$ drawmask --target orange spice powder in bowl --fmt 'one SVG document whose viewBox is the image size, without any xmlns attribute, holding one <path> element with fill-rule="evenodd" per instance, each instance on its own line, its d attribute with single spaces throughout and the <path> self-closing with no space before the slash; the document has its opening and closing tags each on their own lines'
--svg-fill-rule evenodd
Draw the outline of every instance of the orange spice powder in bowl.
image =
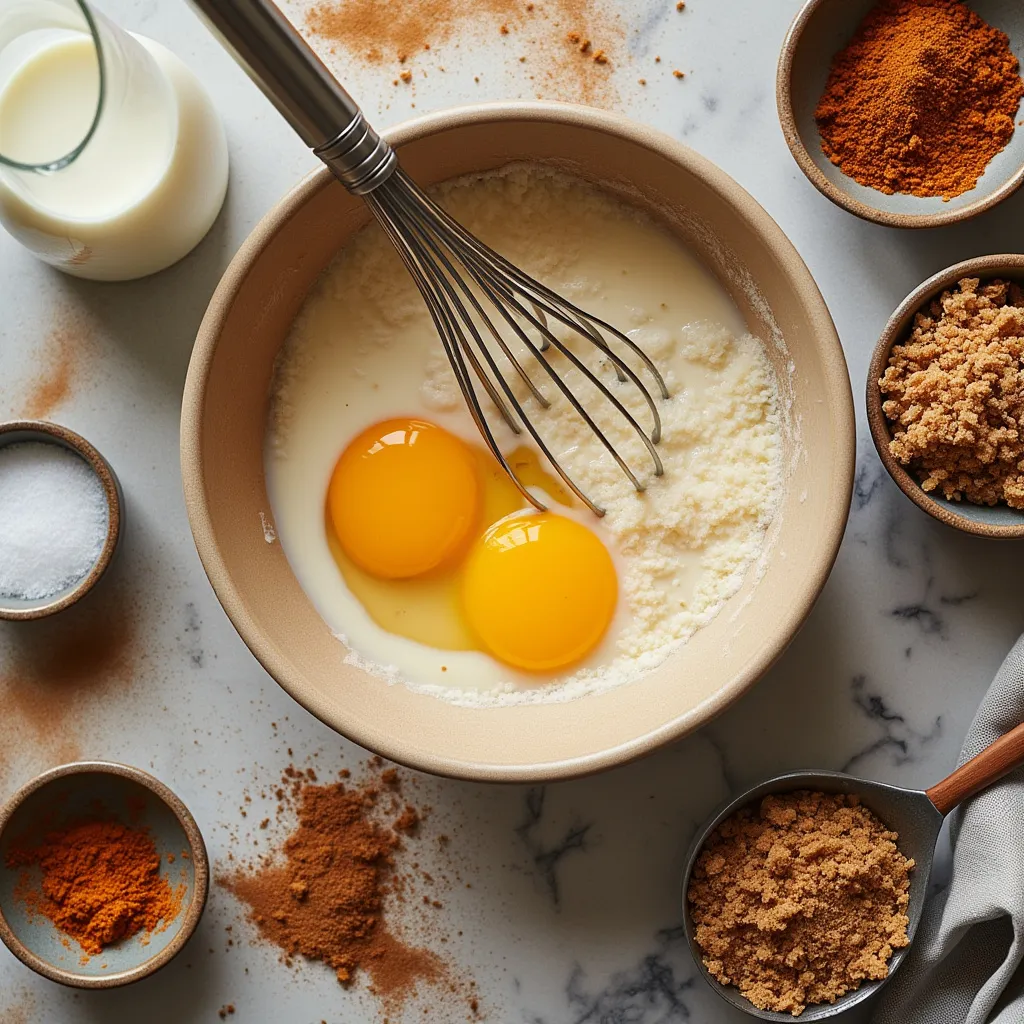
<svg viewBox="0 0 1024 1024">
<path fill-rule="evenodd" d="M 0 811 L 0 938 L 23 963 L 51 980 L 82 989 L 116 987 L 150 975 L 173 958 L 194 931 L 205 905 L 209 873 L 205 845 L 194 820 L 182 802 L 163 784 L 136 768 L 104 762 L 77 762 L 45 772 L 17 792 Z"/>
<path fill-rule="evenodd" d="M 45 834 L 40 840 L 14 840 L 7 852 L 6 865 L 9 869 L 39 869 L 41 876 L 37 885 L 30 870 L 25 870 L 14 890 L 33 916 L 39 913 L 50 919 L 59 930 L 76 941 L 87 954 L 100 955 L 108 947 L 143 932 L 146 945 L 154 934 L 168 928 L 180 911 L 185 888 L 183 881 L 173 887 L 161 873 L 161 859 L 149 830 L 102 817 L 70 824 Z"/>
<path fill-rule="evenodd" d="M 1017 125 L 1024 88 L 1018 58 L 1024 37 L 1024 4 L 1011 0 L 843 0 L 809 0 L 793 22 L 784 44 L 777 75 L 777 100 L 780 122 L 793 156 L 812 184 L 834 203 L 863 218 L 893 227 L 934 227 L 966 220 L 1000 203 L 1024 184 L 1024 133 Z"/>
<path fill-rule="evenodd" d="M 899 192 L 948 200 L 975 188 L 990 161 L 1011 141 L 1024 84 L 1007 34 L 990 25 L 960 0 L 882 0 L 861 23 L 852 41 L 833 60 L 827 85 L 815 111 L 825 155 L 855 181 L 888 194 Z"/>
</svg>

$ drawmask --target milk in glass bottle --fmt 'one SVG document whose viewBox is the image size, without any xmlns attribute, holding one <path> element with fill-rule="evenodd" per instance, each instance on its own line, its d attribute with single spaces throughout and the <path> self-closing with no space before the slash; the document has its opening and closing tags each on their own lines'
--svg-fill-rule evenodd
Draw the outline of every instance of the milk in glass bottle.
<svg viewBox="0 0 1024 1024">
<path fill-rule="evenodd" d="M 223 128 L 207 94 L 191 71 L 160 43 L 122 31 L 84 0 L 0 0 L 0 223 L 39 258 L 72 275 L 100 280 L 126 280 L 157 272 L 185 256 L 207 233 L 223 203 L 228 178 L 228 153 Z"/>
</svg>

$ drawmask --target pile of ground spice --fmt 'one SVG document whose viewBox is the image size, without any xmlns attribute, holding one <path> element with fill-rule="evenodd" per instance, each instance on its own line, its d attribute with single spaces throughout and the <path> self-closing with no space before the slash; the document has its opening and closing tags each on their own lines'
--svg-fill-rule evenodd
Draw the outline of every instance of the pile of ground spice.
<svg viewBox="0 0 1024 1024">
<path fill-rule="evenodd" d="M 32 912 L 43 914 L 91 955 L 99 954 L 108 946 L 141 932 L 148 934 L 164 930 L 179 913 L 184 895 L 184 884 L 173 888 L 160 873 L 161 858 L 148 831 L 107 820 L 76 823 L 46 834 L 41 841 L 22 839 L 11 844 L 5 860 L 9 869 L 25 869 L 14 891 Z M 38 885 L 29 869 L 39 867 L 42 882 Z"/>
<path fill-rule="evenodd" d="M 763 798 L 759 805 L 741 809 L 713 830 L 699 856 L 687 894 L 706 968 L 722 985 L 734 985 L 759 1009 L 798 1015 L 810 1004 L 830 1003 L 868 980 L 885 978 L 893 951 L 908 944 L 909 872 L 915 865 L 897 850 L 897 837 L 853 796 L 802 791 Z"/>
<path fill-rule="evenodd" d="M 396 886 L 395 857 L 405 837 L 419 828 L 419 812 L 395 797 L 401 783 L 395 770 L 390 768 L 360 784 L 317 784 L 305 780 L 309 775 L 293 768 L 284 774 L 291 791 L 279 790 L 282 810 L 294 799 L 298 823 L 277 855 L 269 855 L 250 867 L 234 870 L 220 882 L 249 907 L 249 916 L 263 937 L 278 946 L 289 964 L 295 956 L 320 961 L 333 968 L 341 985 L 349 985 L 361 970 L 369 976 L 372 990 L 390 1011 L 395 1011 L 423 985 L 453 988 L 445 962 L 433 952 L 404 943 L 388 922 L 386 899 Z M 387 811 L 394 818 L 389 824 L 381 821 Z"/>
<path fill-rule="evenodd" d="M 863 20 L 850 44 L 834 58 L 827 84 L 815 113 L 825 155 L 858 183 L 891 194 L 895 192 L 949 199 L 974 188 L 990 161 L 1009 143 L 1024 87 L 1007 35 L 987 24 L 961 0 L 882 0 Z"/>
<path fill-rule="evenodd" d="M 879 386 L 886 399 L 882 409 L 895 428 L 889 449 L 900 462 L 911 467 L 926 491 L 939 490 L 948 499 L 991 505 L 1003 501 L 1014 508 L 1024 508 L 1024 293 L 1018 285 L 997 279 L 983 285 L 977 278 L 964 280 L 916 315 L 913 329 L 906 342 L 894 346 Z"/>
</svg>

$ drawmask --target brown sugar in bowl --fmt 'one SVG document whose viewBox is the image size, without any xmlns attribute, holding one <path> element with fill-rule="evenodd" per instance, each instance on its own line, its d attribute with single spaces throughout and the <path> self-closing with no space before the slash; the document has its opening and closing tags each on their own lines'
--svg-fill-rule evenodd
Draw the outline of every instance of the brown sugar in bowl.
<svg viewBox="0 0 1024 1024">
<path fill-rule="evenodd" d="M 368 749 L 420 770 L 456 777 L 511 782 L 574 777 L 630 761 L 698 728 L 747 690 L 782 652 L 807 616 L 830 571 L 845 527 L 852 487 L 855 432 L 848 373 L 832 320 L 810 273 L 778 226 L 753 199 L 720 169 L 667 136 L 605 112 L 563 105 L 519 103 L 477 106 L 430 115 L 388 133 L 410 175 L 424 185 L 525 160 L 548 162 L 592 181 L 646 208 L 692 249 L 720 280 L 766 348 L 783 388 L 785 490 L 761 574 L 753 572 L 719 615 L 662 665 L 634 684 L 569 702 L 482 709 L 459 707 L 381 680 L 345 662 L 346 651 L 303 592 L 271 530 L 272 516 L 264 479 L 264 439 L 274 359 L 310 287 L 341 246 L 370 216 L 362 201 L 351 197 L 323 170 L 305 179 L 265 217 L 239 251 L 214 295 L 198 336 L 185 387 L 181 433 L 183 478 L 187 508 L 199 553 L 219 599 L 250 649 L 286 691 L 329 726 Z"/>
<path fill-rule="evenodd" d="M 963 278 L 980 278 L 982 282 L 997 279 L 1008 279 L 1024 285 L 1024 254 L 1000 254 L 968 260 L 945 269 L 925 281 L 906 298 L 892 315 L 878 341 L 869 367 L 865 390 L 868 421 L 873 441 L 883 465 L 904 494 L 921 509 L 942 523 L 975 536 L 1002 539 L 1024 538 L 1024 511 L 1002 504 L 991 507 L 962 501 L 955 502 L 925 491 L 921 485 L 890 451 L 889 444 L 892 439 L 892 427 L 883 410 L 883 400 L 878 381 L 885 373 L 893 346 L 906 339 L 913 325 L 915 315 L 945 291 L 955 288 Z"/>
</svg>

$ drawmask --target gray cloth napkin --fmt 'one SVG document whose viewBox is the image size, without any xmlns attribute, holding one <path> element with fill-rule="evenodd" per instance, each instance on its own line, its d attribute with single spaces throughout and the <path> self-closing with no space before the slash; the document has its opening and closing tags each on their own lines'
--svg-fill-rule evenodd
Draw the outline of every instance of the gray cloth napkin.
<svg viewBox="0 0 1024 1024">
<path fill-rule="evenodd" d="M 947 890 L 929 900 L 908 958 L 883 992 L 871 1024 L 1024 1024 L 1024 830 L 1024 769 L 1020 768 L 952 813 L 950 825 L 954 862 L 952 880 Z M 1024 720 L 1024 636 L 1007 657 L 976 714 L 960 755 L 961 764 Z"/>
</svg>

